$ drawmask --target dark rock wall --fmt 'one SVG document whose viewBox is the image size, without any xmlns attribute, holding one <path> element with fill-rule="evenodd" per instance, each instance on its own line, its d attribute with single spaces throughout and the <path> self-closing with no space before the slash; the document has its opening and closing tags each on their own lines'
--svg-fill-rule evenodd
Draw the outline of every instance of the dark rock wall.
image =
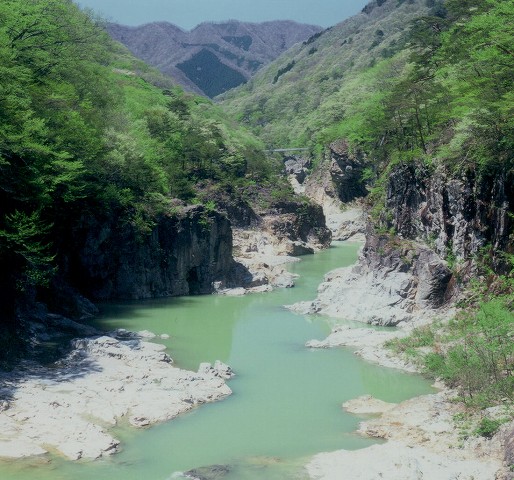
<svg viewBox="0 0 514 480">
<path fill-rule="evenodd" d="M 417 164 L 404 164 L 394 168 L 390 175 L 386 195 L 386 207 L 390 213 L 386 221 L 403 238 L 420 239 L 426 242 L 442 257 L 453 256 L 458 260 L 468 260 L 484 246 L 490 246 L 490 251 L 493 256 L 502 251 L 509 251 L 512 247 L 514 199 L 514 175 L 510 172 L 501 172 L 496 174 L 478 176 L 470 171 L 457 176 L 442 168 L 432 172 L 427 167 Z M 494 259 L 500 269 L 501 259 Z"/>
<path fill-rule="evenodd" d="M 338 197 L 342 202 L 349 202 L 355 199 L 366 196 L 367 192 L 362 178 L 365 165 L 362 154 L 350 152 L 348 142 L 340 140 L 331 144 L 329 149 L 330 161 L 330 175 Z"/>
<path fill-rule="evenodd" d="M 154 297 L 212 293 L 214 281 L 227 281 L 235 265 L 232 256 L 232 233 L 230 223 L 224 216 L 216 212 L 208 211 L 202 206 L 186 207 L 178 216 L 162 216 L 149 234 L 138 234 L 132 225 L 118 225 L 114 219 L 102 222 L 90 217 L 83 218 L 81 227 L 75 233 L 76 248 L 68 260 L 68 278 L 84 294 L 95 300 L 120 299 L 140 299 Z"/>
<path fill-rule="evenodd" d="M 350 202 L 359 198 L 365 197 L 368 193 L 363 179 L 363 175 L 366 164 L 366 160 L 362 152 L 351 152 L 349 148 L 348 143 L 344 140 L 339 140 L 331 144 L 327 150 L 321 163 L 308 177 L 305 183 L 305 194 L 311 198 L 319 198 L 319 191 L 321 188 L 325 195 L 331 198 L 338 199 L 343 202 Z"/>
<path fill-rule="evenodd" d="M 511 252 L 513 248 L 513 228 L 514 186 L 512 173 L 502 172 L 479 176 L 470 171 L 457 175 L 444 168 L 432 169 L 419 163 L 399 164 L 391 169 L 386 184 L 386 204 L 381 216 L 380 226 L 395 232 L 387 234 L 378 234 L 370 225 L 361 261 L 362 272 L 376 272 L 378 278 L 393 278 L 395 273 L 408 274 L 409 281 L 403 284 L 400 294 L 405 309 L 437 309 L 457 298 L 462 284 L 476 277 L 476 255 L 483 249 L 497 272 L 502 273 L 508 271 L 509 267 L 501 252 Z"/>
<path fill-rule="evenodd" d="M 326 226 L 325 218 L 322 207 L 318 205 L 310 203 L 292 202 L 279 202 L 273 205 L 266 217 L 264 222 L 269 229 L 279 238 L 287 239 L 295 243 L 290 255 L 300 255 L 312 253 L 317 249 L 328 248 L 332 239 L 331 231 Z"/>
</svg>

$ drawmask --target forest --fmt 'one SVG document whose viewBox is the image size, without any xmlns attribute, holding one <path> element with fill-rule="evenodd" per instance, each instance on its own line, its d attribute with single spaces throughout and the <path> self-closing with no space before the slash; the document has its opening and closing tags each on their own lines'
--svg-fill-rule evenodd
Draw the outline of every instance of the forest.
<svg viewBox="0 0 514 480">
<path fill-rule="evenodd" d="M 150 231 L 158 215 L 174 213 L 173 198 L 192 203 L 198 202 L 195 186 L 201 180 L 215 182 L 220 189 L 273 175 L 274 167 L 264 155 L 260 141 L 230 120 L 221 110 L 205 98 L 185 93 L 168 79 L 132 56 L 119 44 L 111 41 L 104 29 L 102 21 L 89 11 L 83 11 L 70 0 L 44 0 L 33 2 L 6 0 L 0 4 L 0 174 L 0 261 L 3 267 L 0 274 L 1 324 L 10 330 L 16 329 L 16 307 L 34 297 L 36 291 L 44 290 L 60 268 L 64 252 L 69 248 L 68 235 L 86 212 L 98 218 L 115 217 L 118 223 L 130 223 L 144 236 Z M 11 336 L 5 335 L 4 353 L 12 347 Z"/>
</svg>

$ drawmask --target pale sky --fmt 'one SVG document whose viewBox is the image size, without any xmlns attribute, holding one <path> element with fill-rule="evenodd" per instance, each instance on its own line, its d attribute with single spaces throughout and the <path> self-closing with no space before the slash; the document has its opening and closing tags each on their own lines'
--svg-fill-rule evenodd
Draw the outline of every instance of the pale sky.
<svg viewBox="0 0 514 480">
<path fill-rule="evenodd" d="M 107 20 L 128 25 L 139 25 L 155 21 L 167 21 L 187 30 L 205 21 L 222 21 L 232 19 L 253 22 L 260 22 L 270 20 L 294 20 L 298 22 L 319 25 L 325 27 L 331 26 L 359 12 L 371 0 L 76 0 L 82 7 L 89 7 L 102 15 Z"/>
</svg>

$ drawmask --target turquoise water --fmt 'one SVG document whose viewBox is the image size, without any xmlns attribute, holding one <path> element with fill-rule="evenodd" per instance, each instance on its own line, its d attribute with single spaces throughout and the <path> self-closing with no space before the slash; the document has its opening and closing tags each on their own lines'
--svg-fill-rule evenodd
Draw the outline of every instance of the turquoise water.
<svg viewBox="0 0 514 480">
<path fill-rule="evenodd" d="M 89 479 L 106 480 L 163 480 L 171 478 L 174 473 L 213 464 L 229 465 L 231 469 L 225 480 L 271 480 L 305 478 L 301 467 L 311 455 L 324 451 L 362 448 L 374 443 L 353 433 L 360 419 L 341 410 L 341 402 L 367 393 L 387 401 L 399 401 L 431 391 L 428 383 L 420 377 L 368 364 L 353 354 L 351 349 L 309 350 L 303 346 L 310 339 L 323 339 L 330 332 L 332 320 L 317 316 L 302 316 L 291 313 L 281 305 L 313 298 L 325 272 L 337 267 L 352 264 L 356 258 L 358 245 L 340 243 L 330 249 L 292 265 L 291 270 L 300 275 L 295 288 L 238 297 L 202 296 L 105 306 L 103 315 L 94 322 L 103 329 L 123 328 L 134 330 L 146 329 L 159 334 L 169 334 L 171 339 L 164 341 L 177 366 L 195 370 L 201 362 L 220 360 L 231 365 L 238 376 L 228 382 L 234 394 L 223 401 L 203 406 L 170 422 L 144 430 L 119 427 L 115 433 L 123 442 L 123 450 L 113 457 L 93 463 L 74 463 L 55 458 L 45 464 L 35 461 L 0 465 L 0 479 L 47 480 Z"/>
</svg>

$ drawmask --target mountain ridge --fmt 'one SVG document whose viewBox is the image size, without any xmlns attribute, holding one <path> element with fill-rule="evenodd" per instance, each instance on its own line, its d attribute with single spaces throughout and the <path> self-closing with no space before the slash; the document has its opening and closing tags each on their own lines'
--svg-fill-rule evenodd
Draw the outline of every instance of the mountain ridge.
<svg viewBox="0 0 514 480">
<path fill-rule="evenodd" d="M 392 57 L 394 53 L 402 48 L 402 39 L 411 21 L 427 14 L 430 10 L 425 0 L 412 0 L 408 2 L 386 1 L 380 0 L 369 4 L 358 14 L 317 33 L 302 43 L 294 46 L 257 73 L 248 83 L 221 95 L 217 98 L 228 112 L 241 120 L 245 125 L 250 127 L 270 145 L 278 144 L 282 147 L 307 147 L 317 140 L 317 132 L 337 121 L 345 104 L 342 95 L 350 94 L 342 88 L 353 76 L 384 59 Z M 363 89 L 360 84 L 354 86 L 358 90 Z M 314 115 L 319 117 L 319 121 L 311 119 Z M 306 128 L 308 124 L 317 128 L 313 129 Z"/>
<path fill-rule="evenodd" d="M 189 91 L 213 97 L 247 81 L 257 71 L 295 44 L 306 40 L 323 29 L 317 26 L 301 24 L 288 20 L 257 23 L 230 20 L 225 22 L 204 22 L 188 31 L 168 22 L 154 22 L 134 27 L 111 23 L 106 24 L 106 28 L 111 37 L 123 44 L 135 55 L 174 79 Z"/>
</svg>

